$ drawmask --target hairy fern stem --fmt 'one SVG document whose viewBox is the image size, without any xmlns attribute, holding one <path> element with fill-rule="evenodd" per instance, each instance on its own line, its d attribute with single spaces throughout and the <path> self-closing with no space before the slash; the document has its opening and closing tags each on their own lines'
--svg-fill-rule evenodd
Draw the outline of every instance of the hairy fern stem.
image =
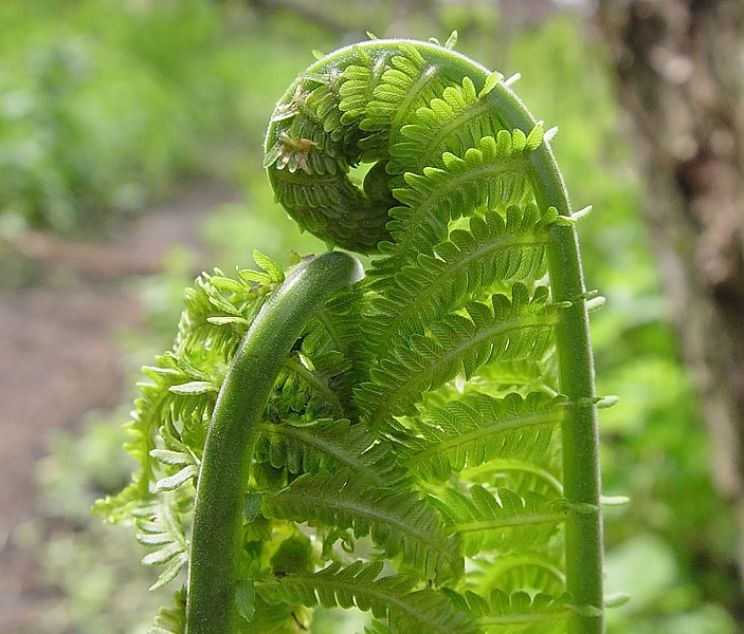
<svg viewBox="0 0 744 634">
<path fill-rule="evenodd" d="M 235 631 L 235 599 L 243 520 L 243 506 L 258 428 L 270 392 L 290 350 L 313 314 L 333 294 L 349 287 L 363 276 L 360 265 L 353 257 L 339 252 L 331 252 L 298 265 L 263 306 L 243 339 L 220 390 L 205 444 L 197 490 L 191 545 L 191 564 L 189 569 L 187 615 L 187 634 L 225 634 Z"/>
<path fill-rule="evenodd" d="M 603 535 L 600 503 L 601 485 L 599 466 L 599 435 L 597 419 L 593 360 L 586 303 L 587 298 L 576 230 L 572 225 L 556 225 L 551 230 L 547 253 L 551 287 L 554 301 L 567 303 L 556 328 L 560 389 L 568 398 L 570 410 L 562 425 L 563 485 L 570 512 L 566 527 L 566 562 L 567 586 L 578 608 L 570 614 L 570 634 L 597 634 L 604 631 L 603 578 Z M 543 207 L 553 206 L 563 216 L 571 217 L 571 206 L 561 172 L 549 144 L 545 143 L 532 154 L 531 181 L 539 204 Z M 507 125 L 526 130 L 535 124 L 535 120 L 515 94 L 506 87 L 499 87 L 494 97 Z"/>
</svg>

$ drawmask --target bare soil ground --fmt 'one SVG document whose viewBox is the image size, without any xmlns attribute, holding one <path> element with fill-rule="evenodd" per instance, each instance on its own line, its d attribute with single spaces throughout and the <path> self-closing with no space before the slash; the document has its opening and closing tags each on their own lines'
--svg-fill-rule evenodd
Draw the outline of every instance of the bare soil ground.
<svg viewBox="0 0 744 634">
<path fill-rule="evenodd" d="M 121 352 L 116 343 L 116 333 L 125 328 L 138 326 L 142 319 L 140 302 L 126 282 L 130 276 L 154 273 L 160 269 L 163 256 L 173 245 L 187 243 L 198 249 L 197 225 L 211 207 L 236 200 L 235 193 L 217 185 L 198 185 L 167 203 L 151 209 L 126 227 L 116 240 L 96 243 L 70 243 L 42 234 L 27 234 L 15 247 L 19 255 L 32 261 L 42 270 L 39 282 L 25 289 L 0 288 L 0 515 L 0 632 L 10 634 L 27 629 L 35 613 L 54 600 L 54 589 L 45 585 L 30 555 L 17 547 L 12 538 L 15 529 L 36 514 L 34 472 L 36 462 L 45 455 L 48 438 L 56 430 L 74 430 L 88 410 L 118 405 L 122 394 L 123 368 Z"/>
</svg>

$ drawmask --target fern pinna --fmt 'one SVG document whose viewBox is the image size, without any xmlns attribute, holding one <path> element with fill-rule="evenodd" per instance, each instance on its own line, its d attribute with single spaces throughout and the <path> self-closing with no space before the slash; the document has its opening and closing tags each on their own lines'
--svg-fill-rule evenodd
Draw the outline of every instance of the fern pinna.
<svg viewBox="0 0 744 634">
<path fill-rule="evenodd" d="M 544 132 L 502 78 L 452 50 L 453 38 L 446 45 L 404 40 L 373 40 L 347 47 L 315 62 L 295 80 L 277 105 L 267 131 L 265 163 L 278 200 L 299 225 L 337 248 L 369 255 L 366 275 L 353 257 L 340 250 L 299 260 L 287 273 L 259 252 L 254 256 L 261 271 L 241 270 L 233 277 L 203 274 L 188 293 L 174 348 L 147 368 L 132 420 L 129 450 L 141 464 L 130 485 L 115 497 L 98 502 L 97 510 L 113 521 L 131 518 L 149 552 L 142 562 L 164 568 L 154 587 L 171 582 L 188 569 L 188 584 L 156 619 L 152 632 L 226 633 L 307 632 L 315 606 L 357 608 L 371 613 L 367 632 L 474 634 L 530 632 L 599 633 L 603 628 L 601 525 L 595 396 L 586 311 L 592 299 L 584 288 L 574 224 L 562 179 Z M 369 167 L 360 186 L 351 169 Z"/>
</svg>

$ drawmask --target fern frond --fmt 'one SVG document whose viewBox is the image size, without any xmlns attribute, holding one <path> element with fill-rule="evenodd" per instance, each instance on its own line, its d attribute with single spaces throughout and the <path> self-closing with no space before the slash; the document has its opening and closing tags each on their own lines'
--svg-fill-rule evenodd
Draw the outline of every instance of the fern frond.
<svg viewBox="0 0 744 634">
<path fill-rule="evenodd" d="M 386 56 L 381 56 L 374 60 L 361 51 L 359 63 L 351 63 L 343 70 L 343 82 L 339 90 L 340 97 L 339 108 L 343 113 L 340 121 L 347 130 L 358 130 L 359 139 L 355 145 L 361 150 L 360 159 L 375 160 L 379 157 L 387 142 L 384 128 L 375 130 L 375 123 L 367 118 L 367 105 L 372 99 L 374 92 L 380 84 L 383 74 L 388 68 Z"/>
<path fill-rule="evenodd" d="M 501 553 L 527 549 L 536 544 L 546 544 L 556 529 L 566 519 L 567 511 L 565 503 L 558 501 L 546 502 L 535 495 L 520 496 L 507 489 L 498 490 L 497 497 L 480 485 L 472 485 L 467 496 L 453 489 L 446 489 L 439 494 L 436 504 L 462 539 L 464 555 L 472 556 L 484 550 L 496 550 Z"/>
<path fill-rule="evenodd" d="M 273 287 L 283 279 L 283 271 L 264 255 L 256 254 L 257 260 L 266 267 L 263 271 L 238 270 L 238 279 L 227 278 L 217 269 L 214 275 L 202 274 L 185 294 L 185 306 L 179 322 L 179 328 L 173 350 L 157 357 L 154 364 L 143 368 L 144 380 L 137 384 L 141 395 L 136 399 L 130 422 L 125 427 L 130 437 L 124 448 L 140 465 L 139 470 L 133 474 L 131 483 L 115 496 L 109 496 L 95 503 L 93 510 L 109 521 L 119 522 L 152 499 L 152 487 L 163 476 L 175 475 L 172 469 L 166 469 L 166 474 L 159 474 L 159 464 L 150 453 L 158 448 L 156 437 L 161 427 L 166 444 L 190 447 L 197 457 L 204 443 L 205 429 L 226 368 L 245 331 Z"/>
<path fill-rule="evenodd" d="M 540 553 L 528 550 L 490 558 L 479 558 L 475 563 L 476 567 L 470 578 L 474 587 L 481 596 L 489 596 L 495 588 L 508 594 L 519 591 L 525 591 L 531 594 L 543 593 L 558 597 L 565 593 L 566 582 L 559 548 L 546 553 Z"/>
<path fill-rule="evenodd" d="M 360 309 L 360 303 L 362 296 L 361 289 L 357 286 L 347 291 L 339 294 L 330 299 L 328 303 L 315 313 L 314 320 L 321 328 L 311 328 L 305 339 L 315 336 L 320 336 L 323 331 L 332 350 L 340 351 L 347 359 L 353 359 L 355 356 L 354 352 L 358 346 L 358 322 L 361 318 Z"/>
<path fill-rule="evenodd" d="M 472 301 L 465 308 L 467 315 L 451 314 L 440 321 L 429 326 L 432 335 L 415 335 L 394 340 L 390 351 L 380 358 L 379 366 L 370 370 L 371 381 L 362 384 L 356 393 L 356 400 L 362 410 L 366 412 L 371 425 L 375 427 L 389 421 L 391 416 L 417 413 L 414 405 L 422 394 L 451 380 L 461 373 L 467 378 L 475 374 L 480 367 L 492 361 L 540 359 L 551 345 L 557 314 L 548 303 L 547 289 L 539 286 L 531 298 L 524 284 L 514 284 L 511 301 L 505 295 L 492 295 L 490 305 Z"/>
<path fill-rule="evenodd" d="M 257 590 L 265 600 L 270 602 L 299 603 L 309 606 L 321 605 L 325 607 L 357 608 L 363 611 L 371 611 L 376 618 L 387 619 L 393 632 L 397 634 L 408 634 L 415 632 L 450 634 L 475 634 L 479 631 L 466 614 L 456 609 L 445 594 L 429 590 L 414 590 L 415 582 L 412 578 L 402 575 L 380 577 L 383 566 L 382 562 L 364 563 L 357 561 L 343 569 L 337 562 L 314 574 L 294 575 L 258 582 Z"/>
<path fill-rule="evenodd" d="M 417 571 L 424 577 L 441 580 L 457 577 L 462 571 L 463 560 L 457 555 L 457 541 L 448 531 L 439 513 L 431 506 L 424 503 L 406 486 L 373 489 L 347 470 L 330 475 L 323 473 L 305 475 L 292 482 L 287 489 L 264 497 L 262 509 L 267 517 L 324 524 L 328 526 L 353 529 L 355 537 L 370 535 L 374 543 L 382 548 L 388 557 L 400 555 L 403 562 Z"/>
<path fill-rule="evenodd" d="M 488 602 L 468 592 L 469 606 L 474 614 L 480 614 L 474 618 L 487 634 L 529 634 L 538 631 L 542 634 L 563 634 L 566 629 L 566 621 L 571 613 L 570 599 L 567 594 L 556 597 L 541 593 L 532 596 L 524 591 L 508 594 L 494 589 Z"/>
<path fill-rule="evenodd" d="M 552 446 L 547 449 L 541 460 L 527 460 L 516 458 L 499 458 L 493 459 L 476 467 L 462 469 L 460 473 L 460 479 L 468 482 L 484 484 L 491 488 L 507 488 L 520 495 L 534 493 L 548 500 L 563 498 L 563 485 L 560 478 L 561 471 L 560 454 L 557 446 Z"/>
<path fill-rule="evenodd" d="M 396 273 L 392 279 L 373 280 L 370 286 L 374 290 L 378 287 L 385 292 L 373 299 L 369 320 L 370 344 L 374 349 L 382 349 L 392 336 L 418 331 L 431 315 L 443 314 L 456 308 L 466 299 L 472 299 L 478 294 L 493 288 L 496 283 L 505 284 L 513 280 L 527 281 L 539 279 L 544 272 L 544 256 L 550 222 L 542 218 L 535 205 L 520 206 L 510 205 L 505 216 L 489 209 L 483 216 L 474 216 L 469 219 L 469 230 L 453 230 L 447 240 L 434 247 L 432 255 L 420 254 L 415 265 L 409 264 Z"/>
<path fill-rule="evenodd" d="M 399 482 L 408 476 L 406 472 L 396 465 L 393 448 L 387 443 L 378 441 L 374 434 L 361 425 L 355 425 L 346 420 L 318 420 L 311 424 L 296 425 L 289 421 L 278 424 L 263 421 L 260 426 L 260 433 L 255 450 L 256 461 L 269 461 L 273 467 L 286 467 L 290 474 L 314 473 L 319 471 L 334 472 L 344 468 L 349 468 L 356 478 L 372 486 L 381 487 Z"/>
<path fill-rule="evenodd" d="M 179 357 L 185 349 L 196 355 L 207 352 L 228 361 L 269 293 L 283 280 L 283 271 L 271 260 L 257 251 L 254 255 L 258 265 L 266 268 L 259 271 L 249 269 L 239 270 L 236 278 L 227 277 L 217 268 L 213 274 L 202 273 L 196 280 L 194 286 L 185 290 L 184 309 L 180 318 L 178 335 L 174 347 L 175 352 Z"/>
<path fill-rule="evenodd" d="M 387 226 L 395 243 L 381 249 L 387 257 L 373 263 L 378 274 L 389 274 L 412 260 L 420 253 L 429 253 L 433 247 L 446 237 L 449 222 L 470 214 L 478 208 L 492 209 L 522 202 L 525 195 L 529 152 L 526 135 L 517 129 L 512 133 L 502 129 L 495 137 L 487 136 L 480 139 L 477 146 L 469 149 L 460 157 L 448 152 L 443 157 L 443 168 L 425 167 L 420 175 L 408 171 L 404 176 L 405 186 L 393 190 L 393 196 L 405 206 L 393 207 L 390 211 L 391 220 Z"/>
<path fill-rule="evenodd" d="M 480 370 L 475 382 L 471 382 L 472 387 L 479 391 L 495 395 L 503 395 L 512 391 L 518 391 L 524 395 L 532 391 L 538 391 L 555 396 L 557 383 L 555 361 L 550 355 L 538 361 L 530 360 L 510 361 L 490 364 Z"/>
<path fill-rule="evenodd" d="M 253 255 L 261 271 L 202 274 L 188 292 L 174 347 L 147 369 L 130 427 L 129 451 L 140 463 L 132 482 L 121 494 L 98 503 L 97 510 L 113 521 L 132 517 L 149 552 L 143 563 L 167 566 L 155 586 L 176 578 L 186 562 L 196 479 L 201 487 L 192 536 L 194 562 L 189 572 L 189 627 L 219 634 L 290 634 L 310 628 L 312 606 L 356 608 L 373 612 L 372 633 L 564 634 L 568 615 L 582 632 L 602 630 L 601 525 L 592 367 L 585 311 L 586 295 L 568 198 L 542 129 L 502 79 L 452 50 L 454 35 L 445 46 L 407 40 L 376 40 L 346 47 L 318 61 L 298 76 L 277 105 L 266 136 L 266 166 L 278 201 L 299 224 L 329 244 L 371 255 L 368 280 L 359 282 L 358 263 L 338 252 L 303 261 L 288 275 L 265 255 Z M 160 612 L 157 634 L 173 634 L 184 629 L 181 609 Z M 368 162 L 362 186 L 351 169 Z M 381 577 L 385 564 L 404 574 Z M 342 567 L 352 554 L 367 559 Z"/>
<path fill-rule="evenodd" d="M 403 123 L 408 119 L 409 113 L 414 112 L 420 107 L 428 105 L 432 100 L 442 93 L 446 86 L 440 68 L 435 64 L 427 62 L 415 46 L 402 42 L 397 54 L 392 55 L 387 63 L 388 67 L 383 73 L 366 106 L 366 116 L 359 126 L 365 130 L 377 130 L 385 133 L 391 146 L 396 144 Z"/>
<path fill-rule="evenodd" d="M 401 128 L 401 141 L 391 148 L 391 158 L 395 171 L 405 171 L 420 172 L 424 166 L 442 166 L 442 155 L 446 152 L 461 154 L 469 147 L 475 147 L 481 138 L 504 127 L 496 112 L 484 97 L 487 95 L 479 95 L 470 77 L 465 77 L 461 84 L 449 86 L 443 90 L 440 97 L 436 97 L 409 117 L 409 122 Z"/>
<path fill-rule="evenodd" d="M 295 415 L 307 414 L 310 419 L 331 417 L 340 419 L 346 416 L 345 408 L 332 386 L 333 379 L 342 375 L 347 370 L 349 365 L 340 353 L 319 354 L 311 356 L 302 353 L 290 354 L 277 378 L 272 396 L 268 406 L 267 415 L 273 419 L 283 419 Z"/>
<path fill-rule="evenodd" d="M 151 499 L 150 485 L 155 479 L 155 473 L 158 463 L 151 455 L 151 451 L 156 449 L 155 434 L 168 415 L 171 404 L 176 396 L 170 391 L 171 387 L 189 382 L 189 376 L 178 367 L 177 359 L 169 353 L 156 357 L 156 365 L 143 367 L 143 372 L 148 380 L 139 383 L 140 395 L 131 414 L 131 421 L 124 426 L 130 437 L 123 447 L 140 465 L 139 470 L 133 474 L 131 483 L 115 496 L 109 496 L 95 503 L 93 510 L 104 517 L 107 521 L 117 522 L 127 517 L 137 508 Z"/>
<path fill-rule="evenodd" d="M 152 550 L 141 560 L 144 566 L 167 566 L 149 590 L 154 590 L 163 586 L 175 579 L 188 561 L 189 545 L 184 534 L 182 514 L 190 504 L 189 498 L 178 500 L 174 494 L 170 494 L 139 509 L 134 514 L 138 542 Z"/>
<path fill-rule="evenodd" d="M 400 447 L 404 447 L 407 454 L 403 464 L 421 477 L 444 481 L 454 472 L 458 472 L 467 467 L 475 467 L 498 458 L 531 461 L 541 464 L 550 449 L 555 432 L 563 419 L 565 410 L 561 400 L 541 393 L 531 393 L 526 399 L 515 392 L 500 400 L 483 394 L 476 394 L 451 402 L 444 407 L 425 411 L 421 419 L 415 419 L 405 428 L 400 428 L 395 435 Z"/>
</svg>

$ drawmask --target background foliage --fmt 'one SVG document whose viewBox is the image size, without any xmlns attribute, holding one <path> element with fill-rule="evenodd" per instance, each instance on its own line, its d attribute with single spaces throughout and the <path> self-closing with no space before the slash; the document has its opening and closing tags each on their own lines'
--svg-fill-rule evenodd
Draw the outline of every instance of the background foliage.
<svg viewBox="0 0 744 634">
<path fill-rule="evenodd" d="M 610 614 L 610 633 L 725 633 L 738 631 L 731 613 L 741 601 L 732 567 L 734 538 L 727 507 L 715 496 L 710 480 L 708 441 L 666 317 L 653 256 L 638 209 L 644 198 L 630 149 L 622 133 L 601 46 L 578 12 L 554 12 L 537 20 L 498 12 L 491 3 L 412 3 L 405 13 L 394 3 L 372 3 L 378 10 L 335 10 L 333 3 L 321 3 L 314 16 L 268 3 L 122 0 L 5 0 L 0 11 L 0 227 L 41 227 L 80 236 L 115 228 L 152 199 L 166 197 L 183 179 L 218 178 L 234 184 L 244 191 L 243 203 L 214 210 L 204 220 L 202 233 L 220 267 L 245 266 L 254 247 L 283 262 L 291 249 L 303 252 L 321 248 L 312 238 L 301 235 L 276 207 L 261 167 L 261 138 L 274 102 L 289 81 L 311 60 L 310 49 L 328 50 L 361 36 L 360 29 L 425 38 L 433 33 L 444 40 L 453 28 L 460 29 L 460 50 L 507 74 L 523 73 L 516 89 L 534 113 L 561 128 L 554 145 L 576 207 L 593 204 L 595 211 L 580 225 L 588 284 L 608 297 L 608 306 L 592 318 L 600 394 L 622 394 L 621 404 L 602 414 L 604 492 L 631 496 L 630 508 L 607 513 L 608 589 L 631 591 L 631 602 Z M 38 471 L 45 513 L 17 538 L 38 551 L 39 560 L 64 597 L 55 611 L 43 616 L 37 632 L 142 632 L 157 600 L 143 592 L 153 579 L 138 563 L 143 554 L 125 530 L 103 526 L 87 515 L 91 501 L 122 486 L 130 468 L 120 451 L 125 409 L 90 416 L 80 436 L 59 436 Z M 188 258 L 175 258 L 167 273 L 137 282 L 150 306 L 150 330 L 125 337 L 126 356 L 138 365 L 170 341 L 175 328 L 180 290 L 192 274 Z M 355 614 L 319 615 L 314 632 L 359 631 Z"/>
</svg>

